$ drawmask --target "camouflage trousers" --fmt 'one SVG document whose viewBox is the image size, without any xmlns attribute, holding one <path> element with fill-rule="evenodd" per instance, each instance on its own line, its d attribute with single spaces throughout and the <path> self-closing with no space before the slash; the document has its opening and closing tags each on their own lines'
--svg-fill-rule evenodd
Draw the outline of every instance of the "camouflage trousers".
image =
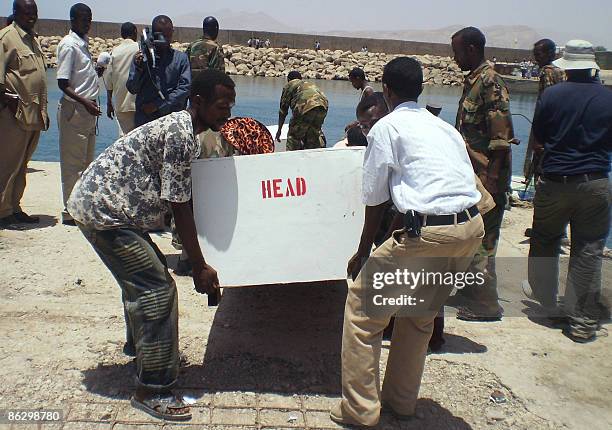
<svg viewBox="0 0 612 430">
<path fill-rule="evenodd" d="M 491 195 L 495 203 L 495 207 L 483 215 L 483 219 L 485 232 L 482 242 L 475 255 L 468 271 L 474 273 L 485 273 L 485 283 L 481 286 L 476 285 L 457 290 L 457 294 L 455 294 L 465 301 L 465 306 L 469 308 L 478 315 L 497 315 L 501 314 L 502 310 L 499 304 L 497 288 L 497 279 L 495 263 L 496 254 L 499 241 L 502 222 L 507 201 L 506 193 L 499 193 Z"/>
<path fill-rule="evenodd" d="M 323 107 L 317 107 L 309 111 L 302 115 L 294 115 L 290 121 L 286 147 L 287 151 L 307 149 L 316 149 L 326 147 L 326 140 L 322 131 L 322 127 L 327 114 L 327 109 Z"/>
<path fill-rule="evenodd" d="M 82 232 L 116 280 L 122 291 L 122 297 L 126 319 L 128 343 L 133 340 L 136 352 L 137 377 L 140 385 L 153 392 L 166 390 L 175 385 L 179 370 L 178 333 L 178 298 L 175 283 L 168 271 L 165 257 L 147 234 L 134 229 L 93 230 L 79 224 Z"/>
</svg>

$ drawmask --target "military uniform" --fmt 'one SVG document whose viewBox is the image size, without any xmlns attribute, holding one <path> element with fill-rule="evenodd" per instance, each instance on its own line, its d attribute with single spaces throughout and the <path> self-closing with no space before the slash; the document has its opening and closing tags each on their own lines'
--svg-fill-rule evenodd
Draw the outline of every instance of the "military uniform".
<svg viewBox="0 0 612 430">
<path fill-rule="evenodd" d="M 225 56 L 222 47 L 215 41 L 207 38 L 203 38 L 195 42 L 194 42 L 187 48 L 186 52 L 189 58 L 192 71 L 192 78 L 195 78 L 196 74 L 204 70 L 211 69 L 225 72 Z"/>
<path fill-rule="evenodd" d="M 0 163 L 0 219 L 21 212 L 20 203 L 26 185 L 26 171 L 27 165 L 37 146 L 41 131 L 49 129 L 49 121 L 47 110 L 47 95 L 46 68 L 42 51 L 35 34 L 30 34 L 23 30 L 16 22 L 0 31 L 0 87 L 9 93 L 17 94 L 19 98 L 17 113 L 13 114 L 8 107 L 0 102 L 0 130 L 2 130 L 2 139 Z"/>
<path fill-rule="evenodd" d="M 545 89 L 558 83 L 566 80 L 565 71 L 549 63 L 540 69 L 538 98 L 538 100 Z M 533 133 L 530 133 L 530 135 L 524 163 L 524 174 L 527 178 L 531 165 L 533 156 L 533 147 L 535 142 Z"/>
<path fill-rule="evenodd" d="M 498 179 L 496 192 L 491 193 L 496 206 L 484 215 L 485 235 L 471 266 L 471 271 L 487 273 L 487 281 L 483 287 L 476 289 L 465 288 L 459 291 L 463 297 L 468 299 L 467 306 L 477 315 L 497 318 L 501 316 L 501 309 L 498 303 L 497 284 L 495 269 L 495 258 L 506 201 L 506 191 L 510 191 L 511 165 L 511 141 L 514 136 L 510 107 L 509 92 L 503 80 L 495 70 L 492 63 L 485 62 L 465 78 L 463 95 L 459 103 L 456 126 L 466 142 L 475 172 L 485 185 L 489 174 L 491 154 L 495 151 L 502 151 L 504 155 Z M 475 157 L 485 161 L 484 167 L 475 162 Z"/>
<path fill-rule="evenodd" d="M 328 110 L 328 100 L 324 93 L 314 84 L 298 79 L 294 79 L 287 83 L 283 90 L 280 102 L 280 114 L 286 116 L 290 107 L 292 112 L 292 118 L 289 124 L 289 128 L 286 147 L 288 151 L 304 149 L 311 149 L 322 148 L 326 146 L 326 142 L 325 137 L 322 131 L 322 127 Z"/>
</svg>

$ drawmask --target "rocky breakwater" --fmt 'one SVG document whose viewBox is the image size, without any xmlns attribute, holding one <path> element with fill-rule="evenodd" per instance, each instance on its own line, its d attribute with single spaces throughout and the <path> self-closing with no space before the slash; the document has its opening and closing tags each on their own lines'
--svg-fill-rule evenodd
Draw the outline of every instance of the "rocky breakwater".
<svg viewBox="0 0 612 430">
<path fill-rule="evenodd" d="M 322 50 L 303 50 L 280 48 L 264 48 L 258 49 L 241 46 L 223 45 L 226 56 L 226 70 L 229 75 L 272 77 L 285 77 L 290 70 L 299 70 L 306 79 L 347 80 L 349 72 L 355 67 L 363 68 L 370 82 L 379 82 L 382 77 L 382 72 L 385 64 L 398 56 L 381 53 Z M 457 86 L 463 83 L 463 74 L 451 58 L 429 55 L 415 56 L 423 66 L 425 83 L 433 85 L 446 85 Z M 39 38 L 46 57 L 48 67 L 57 67 L 56 50 L 61 39 L 60 35 Z M 89 38 L 89 47 L 93 57 L 97 58 L 101 52 L 108 52 L 121 43 L 122 39 Z M 188 47 L 188 43 L 173 43 L 173 48 L 184 51 Z"/>
<path fill-rule="evenodd" d="M 312 50 L 281 49 L 269 48 L 257 49 L 240 46 L 223 46 L 226 53 L 226 69 L 228 73 L 249 76 L 282 77 L 292 70 L 299 70 L 305 79 L 347 80 L 350 71 L 355 67 L 361 67 L 370 81 L 377 82 L 381 81 L 383 68 L 389 61 L 399 56 L 379 53 L 322 50 L 318 51 Z M 423 65 L 425 83 L 439 85 L 461 85 L 463 81 L 463 76 L 459 68 L 450 57 L 425 56 L 415 56 Z"/>
</svg>

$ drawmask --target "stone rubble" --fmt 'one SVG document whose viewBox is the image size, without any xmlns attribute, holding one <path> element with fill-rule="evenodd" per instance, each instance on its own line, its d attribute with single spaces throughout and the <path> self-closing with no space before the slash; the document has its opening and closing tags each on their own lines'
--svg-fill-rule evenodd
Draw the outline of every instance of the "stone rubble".
<svg viewBox="0 0 612 430">
<path fill-rule="evenodd" d="M 263 48 L 257 49 L 244 46 L 223 45 L 226 56 L 226 70 L 229 75 L 272 77 L 285 77 L 290 70 L 299 70 L 305 79 L 348 80 L 348 72 L 355 67 L 362 67 L 370 82 L 380 82 L 384 65 L 392 59 L 400 56 L 382 53 L 341 51 L 343 50 L 304 50 L 281 48 Z M 425 84 L 436 85 L 459 86 L 463 84 L 463 74 L 452 58 L 429 55 L 413 56 L 418 59 L 423 66 Z M 57 64 L 56 50 L 62 36 L 48 36 L 39 39 L 46 57 L 48 67 L 55 68 Z M 95 59 L 102 52 L 109 52 L 123 40 L 97 38 L 90 38 L 90 51 Z M 178 50 L 185 51 L 189 43 L 174 42 L 173 47 Z"/>
</svg>

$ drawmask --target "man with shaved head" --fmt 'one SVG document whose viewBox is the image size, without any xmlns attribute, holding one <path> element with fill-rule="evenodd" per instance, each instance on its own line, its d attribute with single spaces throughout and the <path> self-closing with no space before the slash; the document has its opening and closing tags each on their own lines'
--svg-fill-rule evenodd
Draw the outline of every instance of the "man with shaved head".
<svg viewBox="0 0 612 430">
<path fill-rule="evenodd" d="M 154 18 L 152 24 L 152 30 L 155 47 L 156 65 L 147 62 L 140 50 L 135 56 L 126 85 L 129 92 L 136 95 L 135 105 L 136 109 L 135 123 L 137 127 L 164 116 L 185 109 L 191 85 L 191 70 L 188 56 L 183 52 L 175 50 L 171 47 L 174 30 L 172 20 L 167 16 L 161 15 Z"/>
<path fill-rule="evenodd" d="M 15 0 L 13 4 L 14 22 L 0 31 L 0 128 L 2 135 L 0 166 L 0 229 L 16 223 L 38 223 L 39 219 L 23 212 L 20 206 L 20 201 L 25 190 L 27 165 L 37 145 L 41 131 L 48 129 L 49 121 L 47 113 L 47 88 L 44 57 L 33 28 L 37 20 L 37 6 L 34 0 Z"/>
</svg>

